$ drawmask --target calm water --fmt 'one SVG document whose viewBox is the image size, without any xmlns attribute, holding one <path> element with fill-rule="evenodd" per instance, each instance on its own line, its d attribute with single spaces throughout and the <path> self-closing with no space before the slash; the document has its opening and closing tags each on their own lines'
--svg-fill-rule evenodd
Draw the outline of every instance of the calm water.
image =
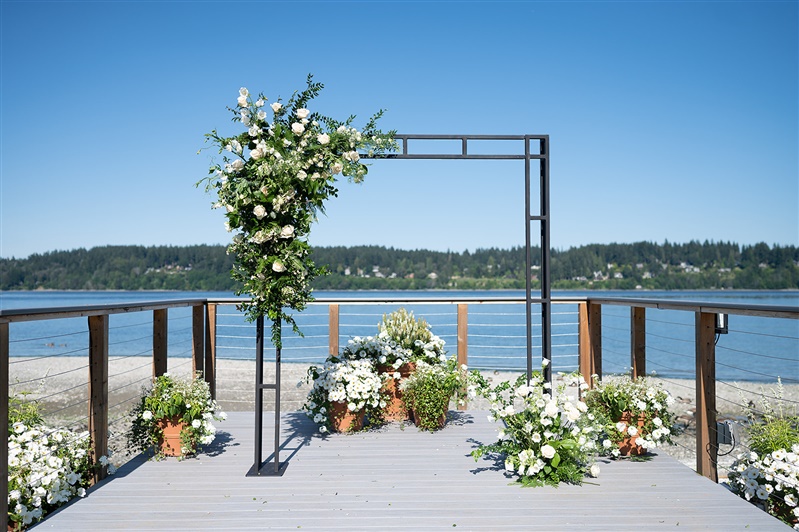
<svg viewBox="0 0 799 532">
<path fill-rule="evenodd" d="M 787 383 L 799 382 L 799 320 L 761 318 L 731 315 L 729 322 L 730 333 L 717 338 L 717 374 L 720 379 L 770 381 L 779 376 Z M 525 367 L 526 337 L 524 304 L 469 304 L 469 362 L 471 367 L 521 370 Z M 689 312 L 651 310 L 647 311 L 647 369 L 663 376 L 692 378 L 694 373 L 694 315 Z M 84 356 L 87 352 L 86 318 L 73 318 L 11 324 L 11 356 Z M 0 309 L 43 308 L 199 298 L 226 298 L 234 295 L 221 292 L 49 292 L 0 292 Z M 655 298 L 737 304 L 799 307 L 799 292 L 775 291 L 622 291 L 598 292 L 554 291 L 553 296 L 607 295 L 613 297 Z M 287 362 L 321 362 L 327 354 L 327 306 L 313 305 L 296 318 L 306 338 L 285 332 L 283 360 Z M 151 350 L 152 314 L 148 312 L 110 316 L 109 352 L 115 356 L 150 356 Z M 623 372 L 629 365 L 629 311 L 626 307 L 605 305 L 603 309 L 603 367 L 606 372 Z M 223 306 L 218 313 L 218 356 L 227 358 L 254 359 L 254 328 L 231 306 Z M 577 305 L 553 305 L 552 352 L 554 369 L 568 371 L 577 368 Z M 345 345 L 348 338 L 375 333 L 382 314 L 397 307 L 352 304 L 340 307 L 340 345 Z M 379 298 L 402 297 L 473 297 L 524 296 L 523 291 L 350 291 L 346 292 L 317 292 L 316 297 Z M 450 352 L 456 349 L 456 308 L 451 305 L 414 304 L 405 306 L 430 322 L 434 332 L 446 341 Z M 169 313 L 169 356 L 190 356 L 191 318 L 189 309 L 171 309 Z M 534 308 L 534 346 L 540 346 L 540 313 Z M 540 347 L 533 355 L 540 358 Z"/>
</svg>

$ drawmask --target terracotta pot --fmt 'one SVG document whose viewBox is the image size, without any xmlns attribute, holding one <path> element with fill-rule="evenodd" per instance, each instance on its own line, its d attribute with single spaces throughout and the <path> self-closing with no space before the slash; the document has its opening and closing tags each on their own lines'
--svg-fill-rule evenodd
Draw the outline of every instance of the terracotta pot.
<svg viewBox="0 0 799 532">
<path fill-rule="evenodd" d="M 644 416 L 639 416 L 637 423 L 639 433 L 634 437 L 627 437 L 620 442 L 619 443 L 619 450 L 622 456 L 639 456 L 644 454 L 648 451 L 643 447 L 636 444 L 635 441 L 639 436 L 643 436 Z M 629 411 L 623 412 L 619 420 L 629 426 L 632 421 L 632 416 Z"/>
<path fill-rule="evenodd" d="M 437 429 L 440 429 L 444 427 L 446 423 L 447 414 L 445 412 L 436 420 L 437 424 Z M 415 411 L 411 411 L 412 418 L 414 423 L 417 427 L 421 427 L 423 422 L 421 417 L 417 415 Z"/>
<path fill-rule="evenodd" d="M 363 410 L 357 412 L 353 412 L 348 409 L 347 403 L 339 402 L 332 402 L 329 412 L 332 427 L 332 431 L 337 432 L 349 432 L 363 429 L 365 413 Z"/>
<path fill-rule="evenodd" d="M 396 370 L 390 366 L 378 366 L 378 373 L 382 375 L 392 375 L 396 372 L 400 372 L 400 379 L 390 378 L 385 380 L 382 389 L 383 394 L 387 397 L 387 404 L 383 411 L 383 418 L 387 421 L 405 421 L 410 419 L 409 411 L 402 397 L 402 392 L 399 387 L 400 382 L 411 374 L 416 368 L 415 363 L 408 362 L 402 365 Z"/>
<path fill-rule="evenodd" d="M 162 419 L 157 422 L 162 431 L 162 437 L 159 442 L 161 453 L 166 456 L 181 456 L 181 442 L 180 435 L 182 430 L 186 424 L 177 417 L 167 419 Z"/>
</svg>

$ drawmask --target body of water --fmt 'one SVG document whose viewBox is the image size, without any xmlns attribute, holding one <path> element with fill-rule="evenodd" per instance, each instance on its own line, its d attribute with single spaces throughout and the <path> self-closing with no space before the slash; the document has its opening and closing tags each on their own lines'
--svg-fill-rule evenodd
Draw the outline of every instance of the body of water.
<svg viewBox="0 0 799 532">
<path fill-rule="evenodd" d="M 730 315 L 729 334 L 717 336 L 717 376 L 725 380 L 774 381 L 778 375 L 787 383 L 799 383 L 799 320 Z M 525 304 L 469 304 L 469 363 L 471 367 L 522 371 L 526 366 Z M 690 312 L 647 309 L 647 369 L 663 376 L 694 378 L 694 315 Z M 0 292 L 0 310 L 65 307 L 200 298 L 230 298 L 234 294 L 218 292 L 37 291 L 33 292 Z M 15 323 L 10 326 L 11 356 L 84 356 L 88 351 L 87 318 L 65 319 Z M 695 301 L 732 304 L 799 307 L 799 291 L 553 291 L 553 297 L 598 296 Z M 284 362 L 319 363 L 328 353 L 328 310 L 326 305 L 312 305 L 296 318 L 305 337 L 299 339 L 288 330 L 284 333 Z M 109 352 L 113 356 L 151 356 L 152 313 L 113 314 L 110 318 Z M 603 308 L 603 368 L 605 372 L 624 372 L 629 365 L 629 308 L 605 304 Z M 218 307 L 218 357 L 254 359 L 254 329 L 232 305 Z M 572 371 L 577 367 L 577 304 L 555 304 L 552 309 L 552 357 L 555 370 Z M 352 336 L 375 334 L 382 315 L 398 306 L 346 304 L 341 306 L 339 343 L 343 347 Z M 524 296 L 522 291 L 328 291 L 315 293 L 317 298 L 465 297 L 478 299 L 487 297 Z M 456 352 L 457 318 L 455 306 L 446 304 L 403 304 L 430 323 L 434 333 L 444 339 L 451 353 Z M 169 355 L 178 357 L 191 355 L 191 314 L 188 308 L 169 310 Z M 535 357 L 540 357 L 540 309 L 533 309 Z"/>
</svg>

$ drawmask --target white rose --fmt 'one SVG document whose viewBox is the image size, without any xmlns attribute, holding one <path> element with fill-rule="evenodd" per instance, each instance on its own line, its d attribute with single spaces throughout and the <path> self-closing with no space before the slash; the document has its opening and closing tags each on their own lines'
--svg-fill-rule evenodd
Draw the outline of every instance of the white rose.
<svg viewBox="0 0 799 532">
<path fill-rule="evenodd" d="M 541 453 L 544 458 L 548 459 L 552 459 L 556 453 L 556 452 L 555 448 L 548 444 L 545 444 L 545 445 L 541 447 Z"/>
<path fill-rule="evenodd" d="M 328 134 L 319 134 L 317 137 L 318 142 L 323 145 L 325 145 L 329 143 L 330 142 L 330 138 Z"/>
<path fill-rule="evenodd" d="M 250 157 L 253 159 L 258 159 L 263 158 L 264 154 L 260 149 L 256 148 L 257 149 L 253 149 L 250 153 Z"/>
<path fill-rule="evenodd" d="M 300 170 L 297 175 L 297 176 L 300 180 L 304 180 L 307 178 L 307 174 L 305 171 L 301 170 Z"/>
<path fill-rule="evenodd" d="M 262 205 L 258 205 L 253 209 L 253 213 L 259 220 L 263 218 L 267 213 L 266 208 Z"/>
<path fill-rule="evenodd" d="M 239 93 L 241 97 L 245 97 L 245 98 L 249 96 L 249 92 L 247 88 L 243 87 L 242 86 L 239 90 Z"/>
<path fill-rule="evenodd" d="M 291 225 L 287 225 L 283 227 L 282 228 L 280 234 L 280 238 L 293 238 L 294 236 L 295 231 L 293 226 Z"/>
<path fill-rule="evenodd" d="M 273 263 L 272 268 L 272 270 L 278 273 L 284 272 L 286 271 L 286 267 L 285 266 L 281 261 L 277 260 Z"/>
<path fill-rule="evenodd" d="M 292 131 L 297 135 L 301 135 L 305 130 L 305 126 L 301 123 L 297 122 L 293 122 L 291 126 Z"/>
<path fill-rule="evenodd" d="M 254 125 L 249 128 L 248 132 L 251 137 L 257 137 L 260 132 L 260 128 L 256 125 Z"/>
<path fill-rule="evenodd" d="M 235 159 L 231 164 L 231 168 L 235 171 L 239 171 L 243 169 L 244 165 L 244 161 L 240 159 Z"/>
<path fill-rule="evenodd" d="M 246 107 L 248 104 L 246 96 L 240 96 L 237 98 L 237 102 L 240 107 Z"/>
<path fill-rule="evenodd" d="M 257 113 L 257 118 L 261 120 L 265 120 L 266 118 L 266 112 L 262 110 L 259 110 Z"/>
<path fill-rule="evenodd" d="M 256 107 L 260 108 L 261 107 L 265 104 L 265 102 L 264 100 L 259 98 L 255 103 Z"/>
<path fill-rule="evenodd" d="M 302 108 L 296 111 L 298 118 L 303 119 L 304 119 L 308 117 L 310 113 L 308 109 Z"/>
<path fill-rule="evenodd" d="M 143 420 L 148 421 L 152 419 L 153 417 L 153 415 L 151 411 L 144 411 L 142 414 L 142 419 L 145 419 Z"/>
<path fill-rule="evenodd" d="M 273 112 L 277 113 L 282 107 L 282 104 L 278 102 L 275 102 L 270 105 L 271 109 L 272 107 Z"/>
<path fill-rule="evenodd" d="M 331 171 L 334 175 L 336 174 L 340 174 L 343 169 L 343 165 L 339 162 L 335 162 L 331 167 Z"/>
<path fill-rule="evenodd" d="M 597 464 L 593 464 L 590 468 L 590 475 L 595 478 L 599 477 L 600 472 L 600 468 Z"/>
</svg>

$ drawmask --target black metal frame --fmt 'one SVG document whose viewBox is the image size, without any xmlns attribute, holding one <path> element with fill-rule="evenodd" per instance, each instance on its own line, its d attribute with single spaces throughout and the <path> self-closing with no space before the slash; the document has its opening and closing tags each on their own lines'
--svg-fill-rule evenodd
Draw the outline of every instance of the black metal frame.
<svg viewBox="0 0 799 532">
<path fill-rule="evenodd" d="M 401 144 L 401 152 L 371 156 L 362 154 L 361 158 L 370 159 L 501 160 L 524 160 L 525 180 L 525 234 L 526 280 L 527 375 L 528 383 L 533 372 L 532 355 L 533 348 L 532 307 L 534 303 L 541 305 L 542 349 L 542 359 L 548 362 L 543 372 L 545 381 L 552 384 L 551 363 L 550 214 L 549 191 L 549 135 L 419 135 L 397 134 L 394 138 Z M 256 325 L 256 374 L 255 393 L 256 397 L 255 444 L 255 461 L 247 476 L 282 476 L 287 464 L 281 464 L 279 459 L 280 407 L 280 349 L 276 347 L 276 378 L 274 384 L 263 384 L 263 318 L 259 318 Z M 263 394 L 264 389 L 275 389 L 275 445 L 273 467 L 268 469 L 262 462 Z M 469 141 L 523 141 L 524 146 L 522 154 L 478 153 L 469 152 Z M 539 298 L 532 298 L 532 226 L 536 222 L 540 223 L 541 277 L 541 293 Z M 409 153 L 409 141 L 461 141 L 460 153 Z M 531 160 L 540 160 L 539 183 L 539 213 L 531 213 L 532 175 Z M 531 146 L 532 142 L 538 142 L 538 153 L 532 153 Z"/>
</svg>

